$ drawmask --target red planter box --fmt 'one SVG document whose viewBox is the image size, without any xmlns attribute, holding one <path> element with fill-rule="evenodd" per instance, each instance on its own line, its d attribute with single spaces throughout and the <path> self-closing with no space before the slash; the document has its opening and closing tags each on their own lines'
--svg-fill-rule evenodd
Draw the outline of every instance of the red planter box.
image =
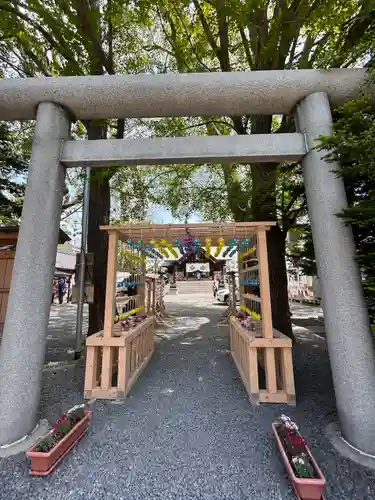
<svg viewBox="0 0 375 500">
<path fill-rule="evenodd" d="M 35 476 L 45 476 L 51 473 L 59 463 L 83 436 L 86 432 L 92 415 L 92 410 L 86 409 L 84 418 L 78 422 L 62 440 L 57 443 L 55 447 L 48 452 L 39 452 L 35 450 L 36 443 L 27 451 L 27 455 L 31 460 L 31 474 Z"/>
<path fill-rule="evenodd" d="M 296 477 L 293 468 L 290 463 L 282 442 L 277 431 L 279 424 L 277 423 L 272 423 L 272 427 L 283 462 L 292 482 L 298 497 L 302 500 L 323 500 L 323 494 L 326 480 L 307 446 L 306 447 L 306 451 L 315 470 L 317 478 L 312 479 L 300 478 Z"/>
</svg>

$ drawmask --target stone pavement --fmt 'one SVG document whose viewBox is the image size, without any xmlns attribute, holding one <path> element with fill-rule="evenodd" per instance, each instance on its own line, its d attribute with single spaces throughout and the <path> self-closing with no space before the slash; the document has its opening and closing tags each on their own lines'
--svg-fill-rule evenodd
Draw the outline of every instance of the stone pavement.
<svg viewBox="0 0 375 500">
<path fill-rule="evenodd" d="M 292 320 L 295 334 L 302 333 L 300 334 L 307 333 L 306 330 L 308 330 L 320 336 L 325 337 L 325 330 L 323 318 L 323 311 L 321 307 L 317 306 L 307 306 L 302 304 L 294 303 L 291 306 L 291 312 L 293 313 Z"/>
<path fill-rule="evenodd" d="M 46 351 L 45 362 L 48 366 L 52 366 L 58 362 L 73 360 L 75 348 L 75 334 L 76 316 L 77 304 L 54 304 L 51 308 Z M 83 331 L 83 335 L 86 335 L 88 327 L 88 306 L 86 305 L 84 309 Z"/>
<path fill-rule="evenodd" d="M 67 304 L 59 305 L 55 303 L 51 308 L 45 360 L 46 366 L 53 368 L 59 364 L 72 361 L 74 353 L 75 343 L 76 304 Z M 322 309 L 319 307 L 307 306 L 299 304 L 295 304 L 291 306 L 295 333 L 302 333 L 307 329 L 324 337 L 324 324 L 322 318 Z M 175 295 L 177 296 L 168 296 L 167 301 L 180 306 L 180 313 L 188 311 L 192 303 L 197 303 L 196 295 L 190 296 Z M 84 312 L 83 329 L 83 335 L 86 335 L 88 327 L 88 306 L 85 306 Z M 213 307 L 216 307 L 223 311 L 223 307 L 211 300 L 211 296 L 203 295 L 199 298 L 205 302 L 213 302 Z"/>
<path fill-rule="evenodd" d="M 54 304 L 51 309 L 48 337 L 47 338 L 46 361 L 47 366 L 53 366 L 60 362 L 73 360 L 75 342 L 76 304 L 63 304 L 62 306 Z M 301 305 L 303 304 L 294 304 L 290 307 L 293 314 L 294 333 L 302 335 L 310 331 L 324 337 L 324 324 L 322 318 L 323 313 L 320 307 Z M 167 296 L 167 302 L 178 305 L 181 314 L 190 310 L 192 304 L 197 302 L 196 294 L 192 296 L 186 295 L 177 295 L 175 296 Z M 201 295 L 200 298 L 204 302 L 212 302 L 213 307 L 223 312 L 223 307 L 211 300 L 211 296 Z M 84 310 L 83 333 L 85 336 L 88 326 L 88 307 L 86 306 Z"/>
<path fill-rule="evenodd" d="M 72 361 L 75 348 L 75 335 L 76 313 L 77 308 L 76 304 L 69 304 L 65 303 L 61 305 L 55 303 L 51 307 L 48 331 L 45 361 L 45 365 L 52 367 L 62 362 Z M 84 307 L 83 329 L 83 335 L 86 335 L 88 327 L 88 305 Z M 2 333 L 0 330 L 0 343 Z"/>
<path fill-rule="evenodd" d="M 228 327 L 219 325 L 224 308 L 213 304 L 211 298 L 197 297 L 166 297 L 167 308 L 173 315 L 159 331 L 157 349 L 150 363 L 125 402 L 95 402 L 92 425 L 88 434 L 50 477 L 42 479 L 28 477 L 26 457 L 20 456 L 0 461 L 0 500 L 96 500 L 101 497 L 106 500 L 222 500 L 292 500 L 296 498 L 280 461 L 271 432 L 270 423 L 283 411 L 297 421 L 327 478 L 326 500 L 373 500 L 375 496 L 375 474 L 353 464 L 337 455 L 325 438 L 324 429 L 328 422 L 336 419 L 335 406 L 329 365 L 324 338 L 313 333 L 297 333 L 298 339 L 294 354 L 297 395 L 297 408 L 280 405 L 267 405 L 252 407 L 228 353 Z M 40 415 L 52 421 L 64 410 L 81 401 L 83 381 L 83 361 L 71 367 L 45 371 Z M 299 314 L 294 309 L 295 319 L 307 312 L 303 309 Z"/>
</svg>

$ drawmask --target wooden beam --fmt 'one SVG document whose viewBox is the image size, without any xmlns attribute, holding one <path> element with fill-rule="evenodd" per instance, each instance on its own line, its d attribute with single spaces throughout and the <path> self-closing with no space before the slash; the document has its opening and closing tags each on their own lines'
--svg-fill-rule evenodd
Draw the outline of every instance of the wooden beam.
<svg viewBox="0 0 375 500">
<path fill-rule="evenodd" d="M 105 300 L 105 307 L 104 330 L 104 337 L 109 337 L 113 336 L 114 320 L 116 289 L 116 280 L 117 258 L 117 251 L 118 235 L 116 231 L 110 231 L 109 234 L 108 253 L 107 268 L 106 295 Z"/>
<path fill-rule="evenodd" d="M 273 338 L 272 315 L 271 302 L 269 278 L 268 254 L 267 247 L 266 230 L 262 230 L 258 232 L 257 239 L 257 251 L 259 263 L 259 278 L 260 288 L 261 310 L 261 317 L 263 334 L 265 338 Z"/>
<path fill-rule="evenodd" d="M 261 229 L 266 231 L 276 224 L 276 222 L 256 222 L 234 223 L 228 223 L 178 224 L 131 224 L 115 226 L 100 226 L 101 230 L 117 232 L 119 239 L 126 242 L 129 238 L 137 241 L 141 239 L 147 244 L 152 240 L 160 241 L 162 239 L 172 242 L 186 235 L 188 231 L 191 236 L 199 238 L 202 242 L 207 237 L 211 237 L 213 240 L 222 237 L 227 240 L 233 237 L 250 237 Z"/>
<path fill-rule="evenodd" d="M 269 228 L 276 225 L 276 222 L 270 221 L 265 222 L 261 221 L 258 222 L 251 221 L 247 222 L 233 222 L 211 223 L 172 224 L 174 223 L 163 224 L 132 223 L 120 225 L 101 225 L 99 229 L 107 231 L 127 231 L 131 229 L 155 230 L 174 229 L 182 230 L 184 232 L 188 229 L 194 231 L 201 229 L 215 229 L 224 230 L 234 228 L 240 229 L 241 228 Z"/>
</svg>

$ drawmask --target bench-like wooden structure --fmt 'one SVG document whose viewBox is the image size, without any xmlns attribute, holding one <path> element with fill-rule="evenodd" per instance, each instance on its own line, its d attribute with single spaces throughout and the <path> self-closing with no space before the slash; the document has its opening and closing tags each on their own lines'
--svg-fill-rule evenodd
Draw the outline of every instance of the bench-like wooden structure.
<svg viewBox="0 0 375 500">
<path fill-rule="evenodd" d="M 87 348 L 84 393 L 84 398 L 113 399 L 124 399 L 142 371 L 150 360 L 155 348 L 154 332 L 155 328 L 156 288 L 156 278 L 147 278 L 144 264 L 140 263 L 137 269 L 129 269 L 139 280 L 138 293 L 133 296 L 116 297 L 116 280 L 118 268 L 119 240 L 121 233 L 118 229 L 109 227 L 109 239 L 105 307 L 104 330 L 86 338 L 86 344 Z M 145 319 L 127 331 L 122 330 L 121 320 L 131 314 Z M 119 315 L 115 315 L 116 307 Z"/>
<path fill-rule="evenodd" d="M 230 340 L 232 356 L 251 401 L 255 404 L 264 403 L 287 403 L 291 405 L 295 405 L 295 392 L 292 353 L 292 342 L 290 338 L 274 329 L 272 321 L 266 231 L 270 229 L 271 223 L 268 227 L 263 224 L 257 227 L 254 235 L 249 238 L 249 245 L 238 253 L 240 292 L 240 309 L 248 316 L 251 329 L 244 328 L 234 313 L 230 320 Z M 261 375 L 264 369 L 264 377 Z"/>
<path fill-rule="evenodd" d="M 295 405 L 295 396 L 292 354 L 292 340 L 280 332 L 273 330 L 273 338 L 263 338 L 260 325 L 256 327 L 255 331 L 250 331 L 244 328 L 236 318 L 232 316 L 230 320 L 231 354 L 247 391 L 252 404 L 267 403 L 287 403 L 291 405 Z M 264 369 L 265 377 L 265 387 L 261 389 L 259 365 Z"/>
<path fill-rule="evenodd" d="M 104 337 L 104 332 L 100 332 L 87 338 L 86 344 L 87 348 L 84 397 L 102 399 L 121 399 L 125 398 L 150 359 L 155 349 L 154 325 L 155 321 L 154 316 L 150 316 L 145 322 L 138 325 L 133 329 L 127 332 L 109 337 Z"/>
</svg>

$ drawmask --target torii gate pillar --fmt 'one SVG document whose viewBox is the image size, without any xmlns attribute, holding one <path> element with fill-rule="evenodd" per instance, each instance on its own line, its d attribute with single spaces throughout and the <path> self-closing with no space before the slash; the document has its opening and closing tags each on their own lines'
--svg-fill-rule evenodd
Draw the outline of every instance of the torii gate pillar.
<svg viewBox="0 0 375 500">
<path fill-rule="evenodd" d="M 326 334 L 338 412 L 344 439 L 360 451 L 375 456 L 375 397 L 375 353 L 366 304 L 364 299 L 352 230 L 337 215 L 348 206 L 343 180 L 334 172 L 339 168 L 337 164 L 328 162 L 324 158 L 326 152 L 315 149 L 319 145 L 316 141 L 319 136 L 332 136 L 332 120 L 330 104 L 326 93 L 315 93 L 306 97 L 297 107 L 297 119 L 299 131 L 305 134 L 308 152 L 303 161 L 305 186 L 309 215 L 311 222 L 318 274 L 321 284 Z"/>
<path fill-rule="evenodd" d="M 62 149 L 62 141 L 70 137 L 70 120 L 62 108 L 50 102 L 43 102 L 38 107 L 31 159 L 18 239 L 10 293 L 0 351 L 0 446 L 11 443 L 30 433 L 36 425 L 39 406 L 47 334 L 52 292 L 52 284 L 54 273 L 62 204 L 65 182 L 65 169 L 60 163 L 60 156 Z"/>
</svg>

